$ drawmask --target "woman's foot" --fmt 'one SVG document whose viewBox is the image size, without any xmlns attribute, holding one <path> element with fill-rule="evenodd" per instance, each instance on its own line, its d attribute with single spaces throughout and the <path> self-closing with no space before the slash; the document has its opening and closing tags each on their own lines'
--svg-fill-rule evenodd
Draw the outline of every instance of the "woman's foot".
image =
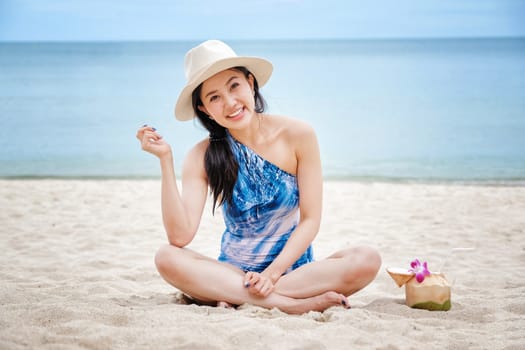
<svg viewBox="0 0 525 350">
<path fill-rule="evenodd" d="M 224 308 L 229 309 L 233 308 L 233 305 L 227 302 L 223 301 L 218 301 L 216 306 L 219 308 Z"/>
<path fill-rule="evenodd" d="M 329 291 L 317 296 L 312 297 L 303 299 L 296 299 L 292 305 L 286 305 L 279 307 L 282 311 L 293 314 L 302 314 L 306 313 L 310 311 L 317 311 L 322 312 L 330 307 L 335 306 L 342 306 L 345 308 L 349 309 L 350 305 L 347 298 L 342 294 L 337 293 L 332 291 Z"/>
</svg>

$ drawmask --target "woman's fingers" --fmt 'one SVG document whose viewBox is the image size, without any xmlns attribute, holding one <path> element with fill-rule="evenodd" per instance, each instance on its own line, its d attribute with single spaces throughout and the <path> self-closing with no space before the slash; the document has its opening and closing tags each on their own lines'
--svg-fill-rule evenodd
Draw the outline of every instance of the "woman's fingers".
<svg viewBox="0 0 525 350">
<path fill-rule="evenodd" d="M 250 271 L 245 274 L 243 282 L 245 288 L 248 288 L 249 293 L 253 294 L 258 296 L 265 297 L 272 293 L 274 289 L 274 285 L 270 279 L 265 277 L 259 273 Z"/>
<path fill-rule="evenodd" d="M 139 141 L 142 141 L 142 138 L 145 131 L 150 128 L 146 125 L 144 125 L 137 130 L 136 137 Z"/>
<path fill-rule="evenodd" d="M 244 286 L 247 288 L 251 288 L 255 285 L 256 285 L 260 278 L 260 276 L 258 273 L 249 271 L 249 272 L 246 273 L 244 279 Z"/>
<path fill-rule="evenodd" d="M 245 276 L 244 286 L 248 289 L 251 294 L 252 294 L 264 297 L 268 296 L 274 290 L 274 286 L 271 280 L 257 273 L 252 272 L 248 272 Z"/>
<path fill-rule="evenodd" d="M 141 139 L 142 147 L 142 148 L 146 150 L 151 145 L 156 145 L 161 144 L 158 142 L 162 140 L 162 136 L 160 134 L 153 132 L 149 131 L 145 131 L 142 136 L 142 141 Z"/>
<path fill-rule="evenodd" d="M 145 132 L 149 131 L 151 132 L 155 132 L 156 130 L 156 128 L 147 125 L 143 125 L 145 126 L 140 127 L 137 132 L 136 137 L 141 141 L 143 140 L 143 136 Z"/>
<path fill-rule="evenodd" d="M 269 295 L 273 290 L 273 284 L 268 280 L 264 280 L 263 282 L 262 280 L 259 286 L 256 286 L 257 292 L 257 294 L 263 297 L 265 297 Z"/>
<path fill-rule="evenodd" d="M 146 140 L 155 141 L 162 139 L 162 136 L 159 134 L 155 132 L 149 131 L 145 131 L 143 134 L 142 140 Z"/>
<path fill-rule="evenodd" d="M 141 144 L 143 150 L 159 157 L 159 158 L 171 152 L 171 147 L 156 130 L 155 128 L 147 125 L 145 125 L 138 129 L 136 136 L 139 140 Z"/>
<path fill-rule="evenodd" d="M 250 286 L 250 284 L 251 272 L 246 272 L 248 273 L 245 273 L 243 280 L 243 284 L 245 288 L 251 287 Z"/>
</svg>

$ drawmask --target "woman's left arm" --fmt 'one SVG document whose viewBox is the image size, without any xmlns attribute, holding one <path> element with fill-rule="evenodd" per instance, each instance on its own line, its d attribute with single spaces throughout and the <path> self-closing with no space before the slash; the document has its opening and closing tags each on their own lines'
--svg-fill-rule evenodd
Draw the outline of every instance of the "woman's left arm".
<svg viewBox="0 0 525 350">
<path fill-rule="evenodd" d="M 264 288 L 263 293 L 257 293 L 262 296 L 266 296 L 270 294 L 275 284 L 286 270 L 303 254 L 314 239 L 319 230 L 321 218 L 322 206 L 322 191 L 323 187 L 320 155 L 318 142 L 314 129 L 308 125 L 303 123 L 299 123 L 300 127 L 294 130 L 290 143 L 295 149 L 295 153 L 297 161 L 297 178 L 300 197 L 299 205 L 300 209 L 300 221 L 281 252 L 273 262 L 260 274 L 261 279 L 269 279 L 272 285 L 270 288 Z M 250 283 L 249 276 L 247 276 L 246 283 Z"/>
</svg>

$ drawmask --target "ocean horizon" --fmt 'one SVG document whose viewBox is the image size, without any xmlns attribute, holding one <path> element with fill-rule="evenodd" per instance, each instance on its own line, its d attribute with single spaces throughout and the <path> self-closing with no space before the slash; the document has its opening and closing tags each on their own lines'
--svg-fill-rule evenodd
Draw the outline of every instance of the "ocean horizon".
<svg viewBox="0 0 525 350">
<path fill-rule="evenodd" d="M 325 179 L 338 179 L 405 181 L 441 181 L 503 183 L 523 183 L 525 179 L 525 38 L 453 39 L 285 40 L 227 41 L 239 55 L 263 56 L 274 63 L 274 74 L 262 92 L 269 105 L 268 113 L 282 114 L 307 121 L 317 130 Z M 159 178 L 160 170 L 156 158 L 142 151 L 135 137 L 136 128 L 146 123 L 155 126 L 173 147 L 176 170 L 179 174 L 184 155 L 194 143 L 207 135 L 196 122 L 178 122 L 173 115 L 173 106 L 184 83 L 183 60 L 185 52 L 199 42 L 192 41 L 110 42 L 0 42 L 0 117 L 3 123 L 0 133 L 0 178 Z"/>
</svg>

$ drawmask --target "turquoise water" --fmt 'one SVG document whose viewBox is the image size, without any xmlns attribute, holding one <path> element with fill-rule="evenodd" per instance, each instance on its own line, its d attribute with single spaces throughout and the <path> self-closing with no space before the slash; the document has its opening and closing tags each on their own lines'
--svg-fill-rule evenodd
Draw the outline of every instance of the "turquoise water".
<svg viewBox="0 0 525 350">
<path fill-rule="evenodd" d="M 306 120 L 317 129 L 322 155 L 325 178 L 379 178 L 416 180 L 525 181 L 525 39 L 483 39 L 435 40 L 344 41 L 275 41 L 229 42 L 239 54 L 264 56 L 275 64 L 274 76 L 262 91 L 269 104 L 269 112 L 285 114 Z M 155 158 L 142 152 L 134 135 L 138 126 L 147 123 L 155 126 L 173 146 L 177 170 L 181 166 L 184 155 L 191 145 L 206 135 L 196 123 L 175 121 L 172 111 L 177 95 L 184 83 L 183 55 L 196 42 L 153 42 L 149 43 L 0 43 L 0 177 L 49 176 L 156 177 L 160 173 Z"/>
</svg>

